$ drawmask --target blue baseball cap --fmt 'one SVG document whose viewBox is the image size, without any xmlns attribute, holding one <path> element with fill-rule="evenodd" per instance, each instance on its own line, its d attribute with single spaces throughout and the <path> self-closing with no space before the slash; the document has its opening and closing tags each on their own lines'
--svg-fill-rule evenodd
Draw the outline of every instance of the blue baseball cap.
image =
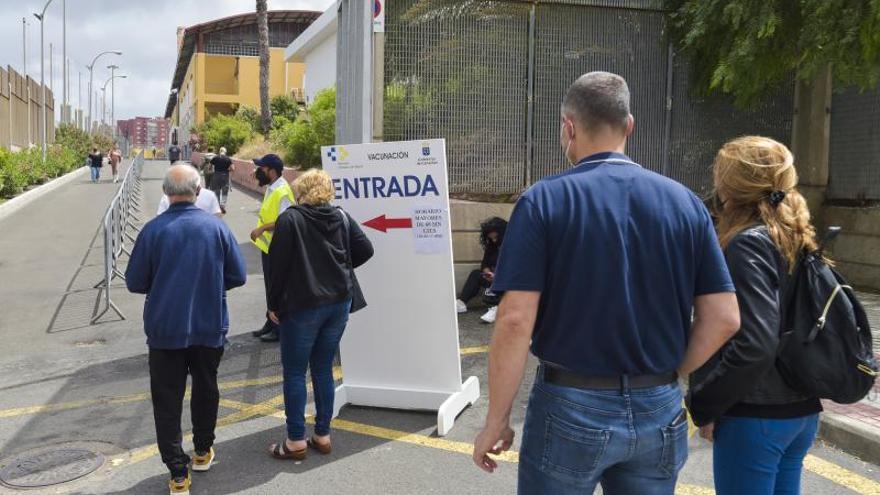
<svg viewBox="0 0 880 495">
<path fill-rule="evenodd" d="M 254 164 L 258 167 L 267 167 L 276 170 L 280 174 L 282 173 L 284 168 L 284 164 L 282 160 L 278 155 L 274 154 L 267 154 L 261 158 L 257 158 L 253 159 Z"/>
</svg>

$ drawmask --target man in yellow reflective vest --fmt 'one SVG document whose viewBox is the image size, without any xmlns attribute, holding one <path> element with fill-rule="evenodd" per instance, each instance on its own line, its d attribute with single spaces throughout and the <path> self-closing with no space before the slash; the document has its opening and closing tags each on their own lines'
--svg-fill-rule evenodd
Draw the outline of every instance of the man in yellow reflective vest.
<svg viewBox="0 0 880 495">
<path fill-rule="evenodd" d="M 262 252 L 261 258 L 264 277 L 265 288 L 267 295 L 271 271 L 268 254 L 276 221 L 280 214 L 294 204 L 294 197 L 290 186 L 283 176 L 284 163 L 276 154 L 267 154 L 261 158 L 252 160 L 256 167 L 255 176 L 260 186 L 267 186 L 264 198 L 259 213 L 257 228 L 252 231 L 250 236 L 252 241 Z M 278 326 L 267 318 L 265 325 L 259 330 L 255 331 L 251 334 L 265 342 L 274 342 L 279 340 Z"/>
</svg>

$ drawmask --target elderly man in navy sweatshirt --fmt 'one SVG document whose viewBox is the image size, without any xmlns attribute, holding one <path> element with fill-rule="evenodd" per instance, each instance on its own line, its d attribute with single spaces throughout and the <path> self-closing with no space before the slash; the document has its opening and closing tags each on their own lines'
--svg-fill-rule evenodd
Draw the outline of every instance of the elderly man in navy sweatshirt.
<svg viewBox="0 0 880 495">
<path fill-rule="evenodd" d="M 168 210 L 146 224 L 137 239 L 125 274 L 127 287 L 131 292 L 145 294 L 144 323 L 148 346 L 152 398 L 158 445 L 163 461 L 171 472 L 170 494 L 188 494 L 191 481 L 189 469 L 207 472 L 214 460 L 213 446 L 219 399 L 217 373 L 229 325 L 226 291 L 245 284 L 246 266 L 235 237 L 223 221 L 197 208 L 194 203 L 201 188 L 198 171 L 186 164 L 170 167 L 162 186 L 171 204 Z M 183 451 L 180 423 L 188 373 L 192 378 L 191 407 L 195 453 L 192 459 Z"/>
</svg>

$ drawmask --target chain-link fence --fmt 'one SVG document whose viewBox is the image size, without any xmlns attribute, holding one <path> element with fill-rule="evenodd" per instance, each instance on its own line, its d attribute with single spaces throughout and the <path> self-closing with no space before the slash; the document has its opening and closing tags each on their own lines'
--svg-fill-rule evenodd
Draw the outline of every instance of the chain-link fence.
<svg viewBox="0 0 880 495">
<path fill-rule="evenodd" d="M 627 148 L 631 157 L 646 167 L 667 174 L 701 193 L 709 190 L 711 176 L 709 172 L 714 154 L 726 140 L 744 134 L 765 134 L 786 143 L 790 141 L 793 106 L 793 86 L 746 111 L 736 109 L 728 100 L 699 98 L 693 94 L 685 61 L 674 56 L 665 39 L 666 19 L 659 2 L 637 2 L 625 0 L 515 1 L 465 0 L 396 0 L 386 5 L 384 133 L 385 141 L 446 137 L 451 191 L 474 193 L 515 193 L 539 179 L 568 168 L 559 147 L 560 105 L 564 91 L 577 76 L 598 69 L 622 74 L 630 85 L 636 128 Z"/>
<path fill-rule="evenodd" d="M 849 88 L 832 95 L 829 170 L 830 175 L 827 197 L 832 200 L 860 201 L 873 200 L 880 200 L 880 90 L 861 91 L 857 88 Z"/>
</svg>

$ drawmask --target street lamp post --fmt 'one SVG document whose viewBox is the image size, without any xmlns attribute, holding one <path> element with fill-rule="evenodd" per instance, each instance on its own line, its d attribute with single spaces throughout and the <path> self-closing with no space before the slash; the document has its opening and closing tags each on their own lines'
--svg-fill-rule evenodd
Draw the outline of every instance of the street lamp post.
<svg viewBox="0 0 880 495">
<path fill-rule="evenodd" d="M 127 75 L 113 75 L 106 80 L 101 89 L 102 93 L 102 123 L 106 125 L 106 90 L 107 84 L 117 78 L 127 78 Z"/>
<path fill-rule="evenodd" d="M 115 112 L 115 82 L 113 81 L 115 78 L 115 70 L 119 68 L 119 66 L 114 64 L 106 67 L 111 70 L 111 78 L 110 76 L 111 84 L 111 116 L 110 123 L 113 137 L 117 136 L 116 135 Z"/>
<path fill-rule="evenodd" d="M 47 152 L 46 131 L 46 102 L 44 56 L 44 18 L 47 9 L 53 0 L 48 0 L 40 14 L 33 14 L 40 21 L 41 75 L 41 116 L 40 120 L 41 124 L 41 128 L 40 133 L 42 141 L 42 160 L 45 161 Z"/>
<path fill-rule="evenodd" d="M 89 108 L 87 121 L 89 132 L 91 132 L 92 116 L 93 118 L 92 111 L 93 106 L 92 101 L 92 95 L 94 91 L 93 84 L 93 69 L 96 62 L 102 55 L 109 54 L 122 55 L 122 52 L 118 50 L 108 50 L 100 53 L 94 57 L 90 65 L 86 66 L 89 70 L 89 84 L 88 88 L 89 94 Z"/>
</svg>

